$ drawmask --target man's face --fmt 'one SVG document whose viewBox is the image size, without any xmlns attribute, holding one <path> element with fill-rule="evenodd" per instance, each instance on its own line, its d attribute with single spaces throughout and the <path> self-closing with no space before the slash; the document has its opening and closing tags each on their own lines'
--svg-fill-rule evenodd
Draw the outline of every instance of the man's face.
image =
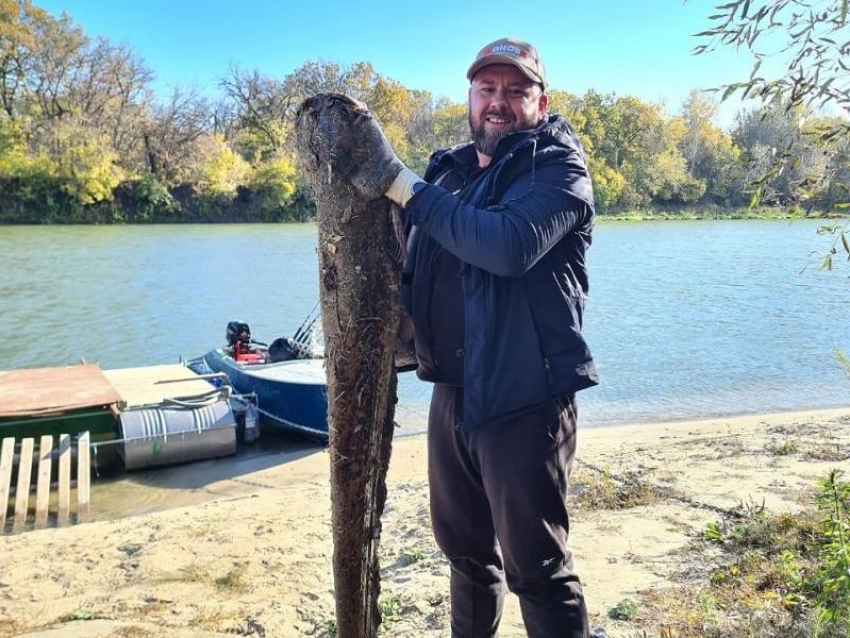
<svg viewBox="0 0 850 638">
<path fill-rule="evenodd" d="M 489 158 L 493 155 L 500 140 L 510 133 L 535 127 L 546 114 L 547 98 L 540 86 L 530 80 L 515 66 L 497 64 L 484 67 L 473 77 L 469 92 L 468 115 L 473 140 L 479 153 Z"/>
</svg>

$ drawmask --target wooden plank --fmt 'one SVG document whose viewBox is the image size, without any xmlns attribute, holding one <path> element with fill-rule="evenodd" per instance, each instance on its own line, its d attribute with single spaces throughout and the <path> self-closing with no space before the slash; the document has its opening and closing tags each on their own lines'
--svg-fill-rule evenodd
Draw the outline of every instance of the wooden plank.
<svg viewBox="0 0 850 638">
<path fill-rule="evenodd" d="M 47 527 L 50 490 L 50 483 L 52 463 L 52 436 L 45 435 L 40 438 L 39 451 L 39 458 L 36 503 L 35 518 L 35 529 L 39 529 Z"/>
<path fill-rule="evenodd" d="M 79 437 L 78 444 L 77 489 L 78 503 L 77 522 L 81 523 L 86 521 L 90 513 L 90 437 L 89 432 L 85 432 Z"/>
<path fill-rule="evenodd" d="M 15 439 L 10 437 L 2 439 L 2 449 L 0 449 L 0 534 L 2 534 L 6 523 L 7 514 L 13 463 Z"/>
<path fill-rule="evenodd" d="M 24 529 L 27 519 L 32 467 L 34 443 L 34 439 L 30 438 L 22 439 L 17 481 L 15 504 L 15 515 L 13 527 L 13 533 L 18 532 Z"/>
<path fill-rule="evenodd" d="M 58 495 L 57 524 L 61 526 L 68 523 L 70 508 L 71 460 L 71 443 L 69 434 L 64 434 L 60 435 L 59 452 Z"/>
<path fill-rule="evenodd" d="M 175 364 L 163 365 L 135 368 L 102 371 L 104 376 L 116 390 L 129 408 L 162 403 L 165 399 L 207 394 L 214 388 L 193 371 L 186 366 Z"/>
</svg>

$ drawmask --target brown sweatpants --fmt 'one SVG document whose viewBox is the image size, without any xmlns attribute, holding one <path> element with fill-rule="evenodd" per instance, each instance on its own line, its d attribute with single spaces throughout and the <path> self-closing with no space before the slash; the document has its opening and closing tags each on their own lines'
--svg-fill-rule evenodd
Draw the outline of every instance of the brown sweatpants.
<svg viewBox="0 0 850 638">
<path fill-rule="evenodd" d="M 585 638 L 588 634 L 587 615 L 580 581 L 573 571 L 571 554 L 567 548 L 569 524 L 566 502 L 569 475 L 576 447 L 576 411 L 574 397 L 565 398 L 514 420 L 471 432 L 458 427 L 463 417 L 463 388 L 436 384 L 432 395 L 428 432 L 431 514 L 434 537 L 451 564 L 451 638 L 483 638 L 497 635 L 506 587 L 518 596 L 527 633 L 530 638 Z"/>
</svg>

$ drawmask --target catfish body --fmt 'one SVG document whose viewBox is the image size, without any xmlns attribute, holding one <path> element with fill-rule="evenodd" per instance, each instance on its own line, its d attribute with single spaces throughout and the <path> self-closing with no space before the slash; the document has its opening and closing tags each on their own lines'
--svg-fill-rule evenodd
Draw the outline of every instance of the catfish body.
<svg viewBox="0 0 850 638">
<path fill-rule="evenodd" d="M 396 391 L 396 375 L 393 361 L 399 322 L 400 245 L 398 217 L 393 228 L 391 203 L 379 196 L 386 185 L 370 183 L 371 176 L 360 173 L 363 149 L 358 143 L 364 127 L 376 126 L 364 104 L 338 94 L 323 94 L 305 101 L 298 110 L 296 128 L 300 164 L 315 195 L 317 206 L 320 298 L 326 354 L 329 415 L 329 446 L 332 508 L 333 564 L 337 636 L 341 638 L 375 637 L 381 620 L 377 603 L 380 590 L 378 551 L 382 513 L 386 497 L 386 473 L 390 458 Z"/>
</svg>

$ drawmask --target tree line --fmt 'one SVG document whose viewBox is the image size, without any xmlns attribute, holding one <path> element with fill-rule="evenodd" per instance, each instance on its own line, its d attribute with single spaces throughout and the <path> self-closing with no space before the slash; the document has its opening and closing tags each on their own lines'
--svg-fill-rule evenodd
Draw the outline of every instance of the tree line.
<svg viewBox="0 0 850 638">
<path fill-rule="evenodd" d="M 344 67 L 332 62 L 309 61 L 279 77 L 233 67 L 222 74 L 215 99 L 190 88 L 176 88 L 166 97 L 153 92 L 154 73 L 130 47 L 89 35 L 67 15 L 55 16 L 27 0 L 0 0 L 0 223 L 38 223 L 212 221 L 302 221 L 312 218 L 315 207 L 294 160 L 293 114 L 302 100 L 319 92 L 338 91 L 364 101 L 376 115 L 399 156 L 412 168 L 422 173 L 433 150 L 469 139 L 466 105 L 406 86 L 377 72 L 368 61 Z M 809 205 L 826 209 L 846 194 L 839 189 L 850 182 L 850 145 L 845 140 L 842 152 L 825 155 L 815 142 L 818 132 L 835 123 L 810 113 L 805 106 L 790 107 L 778 100 L 761 109 L 739 112 L 729 133 L 712 123 L 719 104 L 699 91 L 692 92 L 677 114 L 669 115 L 664 107 L 627 96 L 590 91 L 581 96 L 552 88 L 549 110 L 566 116 L 585 145 L 601 214 L 650 208 L 710 207 L 721 212 L 748 205 L 756 192 L 761 204 L 786 205 L 800 184 L 806 184 Z M 770 179 L 770 190 L 764 189 L 764 176 L 778 153 L 794 151 L 796 160 Z"/>
</svg>

